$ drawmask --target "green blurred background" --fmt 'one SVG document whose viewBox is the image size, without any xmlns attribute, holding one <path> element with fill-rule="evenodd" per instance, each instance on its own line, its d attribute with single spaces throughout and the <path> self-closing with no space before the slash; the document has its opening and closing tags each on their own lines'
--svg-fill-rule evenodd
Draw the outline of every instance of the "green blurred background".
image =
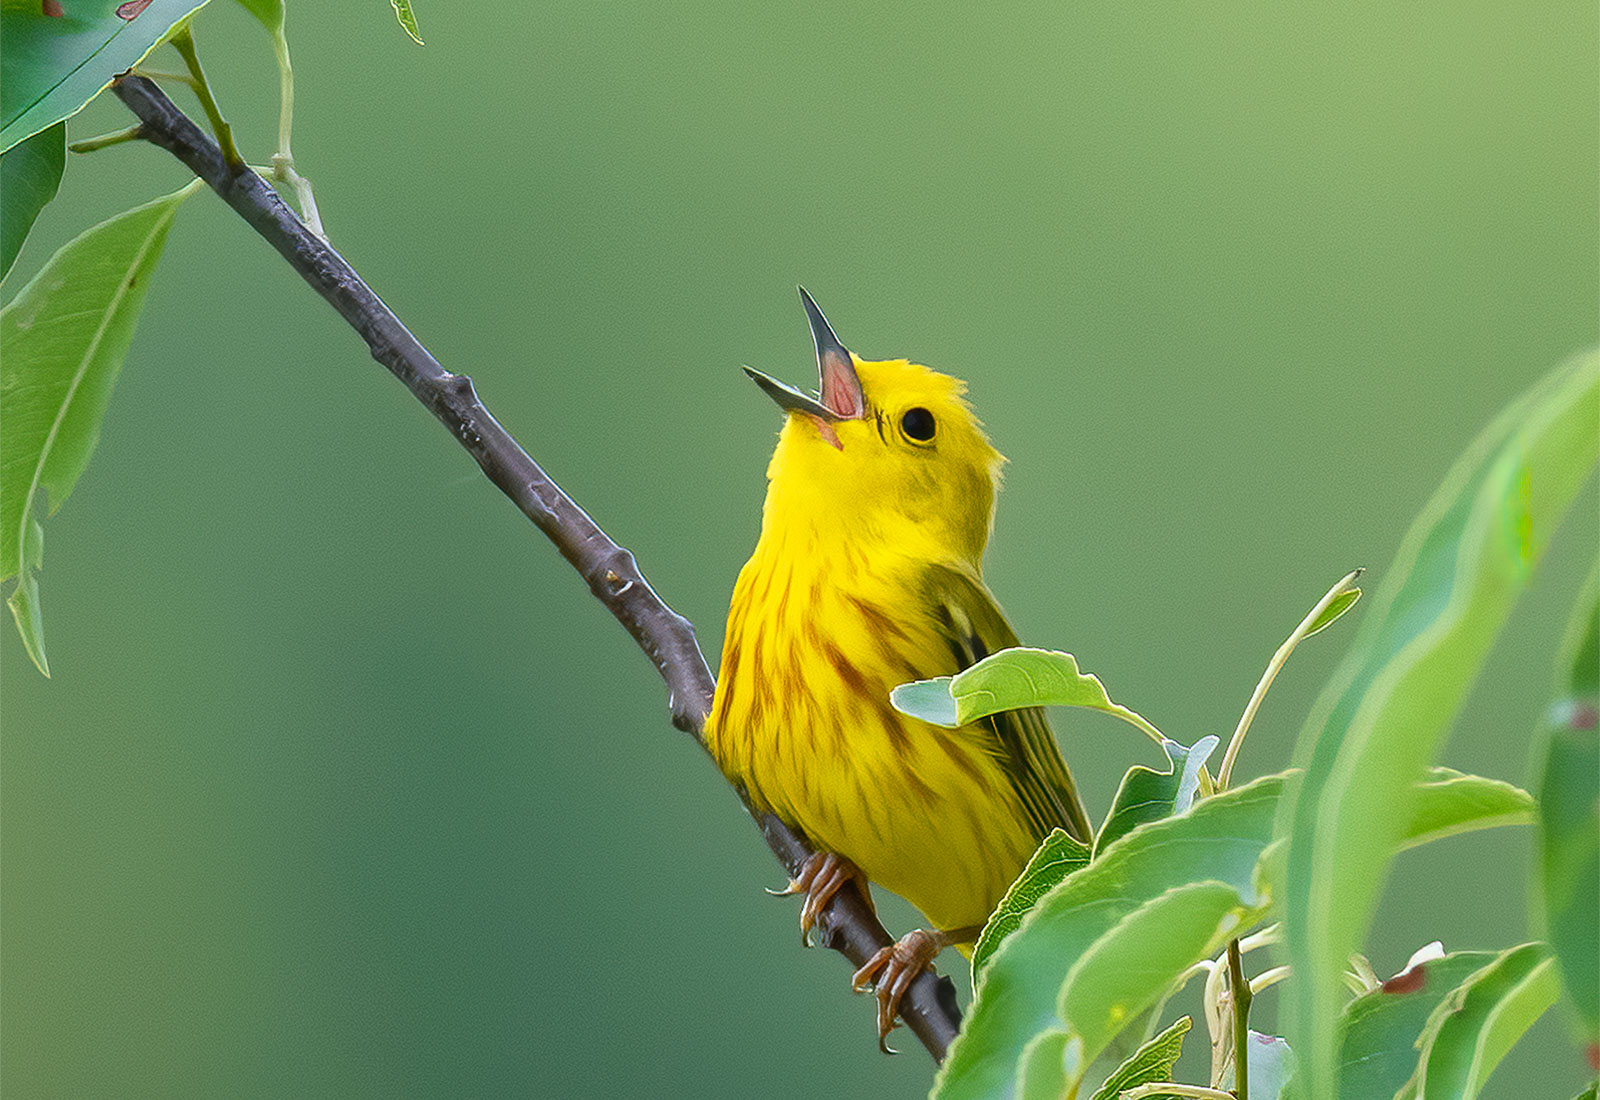
<svg viewBox="0 0 1600 1100">
<path fill-rule="evenodd" d="M 1597 35 L 1593 3 L 1230 3 L 811 5 L 418 4 L 427 47 L 410 44 L 383 3 L 290 6 L 299 105 L 294 145 L 335 243 L 450 369 L 470 371 L 488 405 L 696 623 L 714 660 L 732 579 L 754 541 L 776 410 L 737 370 L 745 361 L 799 383 L 814 377 L 796 281 L 812 289 L 848 345 L 867 356 L 910 356 L 963 376 L 1009 465 L 988 574 L 1026 641 L 1073 650 L 1115 693 L 1182 740 L 1230 730 L 1272 650 L 1328 585 L 1352 565 L 1387 566 L 1402 532 L 1461 448 L 1503 403 L 1597 332 Z M 89 472 L 49 533 L 43 588 L 54 680 L 38 677 L 6 622 L 3 634 L 3 1073 L 8 1096 L 485 1095 L 916 1096 L 932 1078 L 926 1056 L 881 1057 L 839 957 L 797 947 L 795 903 L 764 896 L 781 875 L 709 762 L 668 722 L 654 670 L 554 552 L 310 290 L 217 199 L 201 194 L 181 213 Z M 1453 765 L 1524 783 L 1555 637 L 1597 541 L 1592 485 L 1514 617 L 1445 754 Z M 1385 974 L 1428 939 L 1470 949 L 1525 940 L 1526 832 L 1452 839 L 1398 861 L 1371 952 Z M 150 147 L 121 147 L 73 160 L 6 293 L 82 227 L 185 182 L 177 162 Z M 264 161 L 275 134 L 276 76 L 266 35 L 239 7 L 218 1 L 197 20 L 200 49 L 248 156 Z M 1343 624 L 1297 654 L 1268 701 L 1240 766 L 1253 775 L 1284 765 L 1308 705 L 1354 631 Z M 1059 715 L 1058 733 L 1097 814 L 1147 744 L 1114 721 Z M 1583 1072 L 1554 1014 L 1500 1070 L 1490 1096 L 1570 1096 Z M 127 124 L 109 96 L 71 124 L 74 139 Z"/>
</svg>

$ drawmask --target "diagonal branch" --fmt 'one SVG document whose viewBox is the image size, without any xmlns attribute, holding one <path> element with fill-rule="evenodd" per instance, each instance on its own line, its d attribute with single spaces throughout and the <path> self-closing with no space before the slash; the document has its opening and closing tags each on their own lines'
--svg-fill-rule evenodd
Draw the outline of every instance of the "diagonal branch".
<svg viewBox="0 0 1600 1100">
<path fill-rule="evenodd" d="M 668 606 L 647 583 L 630 552 L 616 544 L 537 464 L 481 403 L 468 376 L 445 370 L 339 254 L 306 227 L 268 184 L 253 172 L 230 170 L 217 146 L 148 79 L 126 75 L 113 84 L 114 92 L 140 120 L 140 136 L 172 153 L 209 186 L 275 249 L 364 338 L 374 358 L 404 383 L 466 449 L 488 477 L 545 534 L 652 661 L 668 687 L 672 722 L 699 742 L 714 691 L 714 679 L 699 648 L 691 623 Z M 960 1024 L 952 983 L 929 972 L 917 977 L 902 1003 L 901 1017 L 937 1061 L 942 1059 Z M 892 941 L 857 890 L 841 890 L 818 921 L 823 944 L 845 955 L 856 968 Z M 813 850 L 806 838 L 771 815 L 753 811 L 743 791 L 737 792 L 776 857 L 792 877 Z"/>
</svg>

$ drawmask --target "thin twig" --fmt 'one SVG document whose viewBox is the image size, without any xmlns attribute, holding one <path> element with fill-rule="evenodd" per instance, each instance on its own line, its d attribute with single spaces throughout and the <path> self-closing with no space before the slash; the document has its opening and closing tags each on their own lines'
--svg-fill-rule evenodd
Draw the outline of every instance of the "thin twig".
<svg viewBox="0 0 1600 1100">
<path fill-rule="evenodd" d="M 226 120 L 211 90 L 196 50 L 191 27 L 186 25 L 169 40 L 183 58 L 190 73 L 192 86 L 211 124 L 226 163 L 236 169 L 245 162 L 235 143 L 231 126 Z"/>
<path fill-rule="evenodd" d="M 1352 589 L 1364 570 L 1359 568 L 1349 573 L 1333 586 L 1311 610 L 1275 653 L 1252 695 L 1230 740 L 1218 773 L 1216 787 L 1219 792 L 1227 789 L 1235 761 L 1246 734 L 1268 690 L 1296 646 L 1310 634 L 1317 620 L 1334 601 Z"/>
<path fill-rule="evenodd" d="M 277 150 L 272 159 L 274 179 L 289 186 L 293 190 L 302 218 L 313 233 L 326 240 L 327 234 L 323 228 L 311 181 L 297 171 L 291 147 L 294 94 L 293 72 L 283 18 L 279 17 L 276 27 L 269 28 L 280 75 L 280 106 Z"/>
<path fill-rule="evenodd" d="M 1282 925 L 1274 923 L 1233 941 L 1213 960 L 1202 960 L 1190 970 L 1207 972 L 1203 1003 L 1212 1053 L 1212 1080 L 1219 1080 L 1233 1054 L 1234 1017 L 1222 1009 L 1222 982 L 1229 977 L 1231 955 L 1236 950 L 1242 955 L 1264 946 L 1275 945 L 1282 940 Z M 1264 974 L 1251 984 L 1252 993 L 1287 976 L 1289 967 L 1280 967 Z M 1271 981 L 1264 980 L 1270 975 Z"/>
<path fill-rule="evenodd" d="M 375 359 L 393 373 L 450 431 L 498 488 L 549 538 L 654 664 L 668 687 L 672 723 L 700 741 L 715 682 L 697 643 L 692 624 L 667 605 L 646 582 L 631 553 L 617 544 L 535 463 L 479 401 L 468 376 L 446 371 L 333 248 L 306 227 L 274 190 L 253 172 L 228 166 L 217 146 L 152 83 L 134 75 L 115 81 L 113 91 L 142 122 L 148 140 L 174 154 L 256 230 L 363 337 Z M 961 1022 L 951 982 L 930 972 L 919 975 L 902 1002 L 901 1017 L 937 1061 L 942 1059 Z M 893 942 L 857 890 L 842 890 L 831 901 L 820 921 L 821 941 L 859 967 L 879 949 Z M 813 850 L 804 837 L 774 817 L 752 812 L 772 852 L 792 877 Z"/>
<path fill-rule="evenodd" d="M 141 125 L 134 125 L 123 130 L 101 135 L 68 144 L 68 150 L 76 154 L 84 154 L 94 152 L 112 146 L 142 139 L 143 133 Z"/>
</svg>

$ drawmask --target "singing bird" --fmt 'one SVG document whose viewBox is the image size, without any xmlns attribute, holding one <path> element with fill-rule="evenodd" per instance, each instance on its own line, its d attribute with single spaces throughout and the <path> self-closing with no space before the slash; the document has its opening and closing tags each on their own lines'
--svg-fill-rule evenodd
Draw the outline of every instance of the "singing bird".
<svg viewBox="0 0 1600 1100">
<path fill-rule="evenodd" d="M 870 902 L 869 880 L 908 899 L 931 923 L 876 954 L 851 980 L 858 992 L 875 986 L 880 1046 L 895 1023 L 900 1000 L 913 979 L 946 945 L 969 950 L 986 919 L 1042 839 L 1057 826 L 1087 842 L 1091 825 L 1041 709 L 1014 711 L 950 730 L 898 713 L 889 702 L 893 686 L 957 672 L 1018 640 L 982 578 L 982 559 L 991 531 L 1001 458 L 964 399 L 963 382 L 904 359 L 867 361 L 845 349 L 810 296 L 800 288 L 816 348 L 820 386 L 815 398 L 746 366 L 745 371 L 787 414 L 770 464 L 760 538 L 734 589 L 707 742 L 723 773 L 746 790 L 753 804 L 801 830 L 819 849 L 785 893 L 804 893 L 802 937 L 837 891 L 853 881 Z"/>
</svg>

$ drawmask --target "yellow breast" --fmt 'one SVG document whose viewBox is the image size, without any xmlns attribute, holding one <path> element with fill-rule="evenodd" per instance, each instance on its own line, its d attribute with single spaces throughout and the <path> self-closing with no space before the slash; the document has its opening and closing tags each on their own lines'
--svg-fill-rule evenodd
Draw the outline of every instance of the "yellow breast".
<svg viewBox="0 0 1600 1100">
<path fill-rule="evenodd" d="M 1002 767 L 971 731 L 946 730 L 906 717 L 890 707 L 889 692 L 896 684 L 958 671 L 957 657 L 941 637 L 914 561 L 836 541 L 818 542 L 794 528 L 767 531 L 739 578 L 733 599 L 707 743 L 726 775 L 746 788 L 754 803 L 803 830 L 817 845 L 850 858 L 873 880 L 915 904 L 937 928 L 982 924 L 1038 840 Z"/>
</svg>

